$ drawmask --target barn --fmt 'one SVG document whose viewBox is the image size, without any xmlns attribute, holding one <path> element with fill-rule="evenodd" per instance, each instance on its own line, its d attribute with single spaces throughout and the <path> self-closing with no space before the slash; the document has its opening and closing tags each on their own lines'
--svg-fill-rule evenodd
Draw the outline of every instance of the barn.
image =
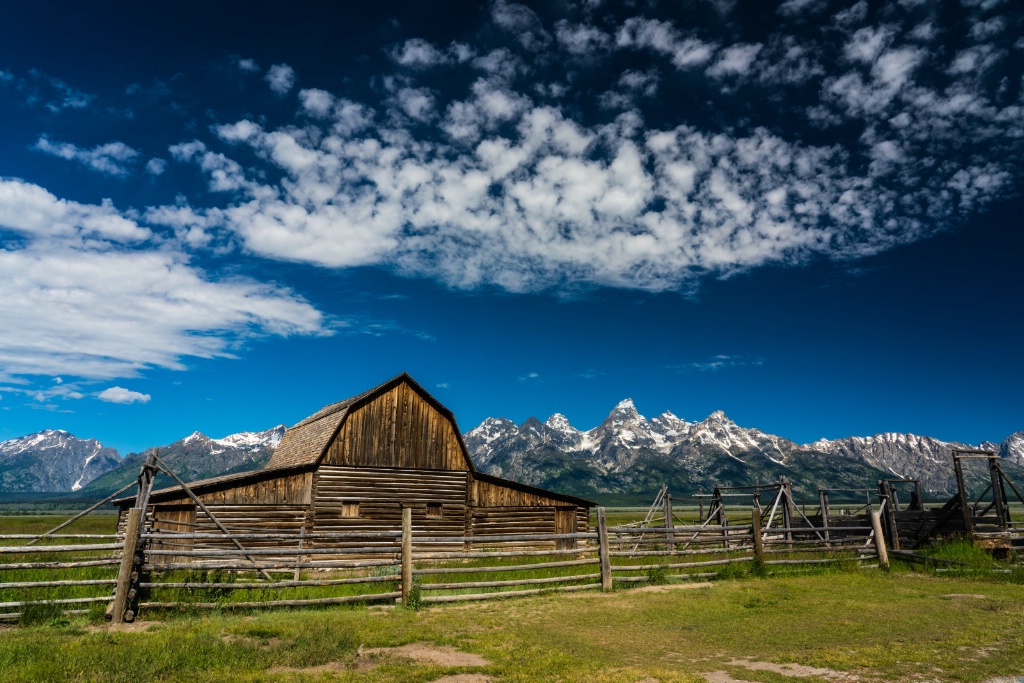
<svg viewBox="0 0 1024 683">
<path fill-rule="evenodd" d="M 262 469 L 193 482 L 186 485 L 212 515 L 232 533 L 272 531 L 308 535 L 330 532 L 392 531 L 401 529 L 402 508 L 411 507 L 414 535 L 464 537 L 506 534 L 563 534 L 587 531 L 592 502 L 476 472 L 452 413 L 405 373 L 362 394 L 327 406 L 288 429 L 269 462 Z M 156 531 L 217 532 L 212 520 L 178 485 L 152 492 L 147 507 L 147 526 Z M 118 499 L 122 518 L 135 503 L 134 497 Z M 573 540 L 553 539 L 549 546 L 571 548 Z"/>
</svg>

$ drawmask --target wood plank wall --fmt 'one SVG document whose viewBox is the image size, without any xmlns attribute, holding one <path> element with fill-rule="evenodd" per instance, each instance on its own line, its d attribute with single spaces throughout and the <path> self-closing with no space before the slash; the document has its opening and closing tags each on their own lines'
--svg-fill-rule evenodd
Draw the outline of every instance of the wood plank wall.
<svg viewBox="0 0 1024 683">
<path fill-rule="evenodd" d="M 248 483 L 234 483 L 227 482 L 218 488 L 197 493 L 198 498 L 206 505 L 308 505 L 311 500 L 311 488 L 313 472 L 300 472 L 295 474 L 279 476 Z M 174 498 L 161 497 L 158 505 L 195 505 L 184 493 Z"/>
<path fill-rule="evenodd" d="M 567 506 L 565 502 L 549 497 L 485 481 L 473 480 L 470 485 L 469 498 L 471 504 L 483 507 L 531 507 L 535 506 L 544 507 L 554 507 Z"/>
<path fill-rule="evenodd" d="M 410 505 L 413 511 L 413 533 L 417 535 L 461 536 L 465 533 L 467 471 L 412 470 L 401 468 L 379 468 L 369 469 L 323 465 L 319 468 L 315 486 L 316 495 L 312 508 L 313 528 L 315 532 L 370 531 L 392 531 L 401 529 L 402 505 Z M 359 504 L 359 517 L 344 516 L 346 502 Z M 428 504 L 440 505 L 440 517 L 428 517 Z"/>
<path fill-rule="evenodd" d="M 402 383 L 348 414 L 338 435 L 330 445 L 323 463 L 327 465 L 469 471 L 454 424 L 407 384 Z"/>
<path fill-rule="evenodd" d="M 149 507 L 153 518 L 148 530 L 157 533 L 166 532 L 171 533 L 177 532 L 188 533 L 196 531 L 196 509 L 195 504 L 189 505 L 156 505 Z M 179 539 L 172 542 L 164 543 L 154 540 L 149 547 L 153 549 L 168 550 L 175 549 L 190 550 L 193 545 L 192 539 Z M 152 556 L 160 563 L 188 562 L 188 558 L 184 556 Z"/>
</svg>

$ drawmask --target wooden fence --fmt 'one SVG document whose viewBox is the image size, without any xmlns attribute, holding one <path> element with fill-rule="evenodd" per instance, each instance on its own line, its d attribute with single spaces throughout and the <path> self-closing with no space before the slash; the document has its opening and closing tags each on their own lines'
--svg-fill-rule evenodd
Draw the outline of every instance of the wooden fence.
<svg viewBox="0 0 1024 683">
<path fill-rule="evenodd" d="M 763 529 L 760 515 L 752 515 L 749 523 L 649 527 L 607 526 L 604 509 L 598 507 L 596 528 L 589 533 L 496 535 L 464 537 L 432 536 L 413 532 L 410 509 L 404 510 L 402 531 L 334 533 L 214 533 L 155 530 L 142 524 L 140 509 L 118 535 L 46 535 L 49 545 L 0 546 L 0 558 L 45 553 L 46 559 L 0 563 L 2 570 L 37 569 L 81 572 L 83 568 L 102 568 L 103 577 L 0 582 L 0 592 L 100 588 L 104 594 L 67 598 L 30 598 L 0 603 L 6 618 L 13 618 L 32 605 L 57 605 L 70 610 L 90 602 L 110 603 L 113 620 L 133 620 L 140 610 L 180 609 L 249 609 L 361 603 L 431 604 L 569 591 L 610 590 L 615 586 L 713 578 L 738 566 L 766 571 L 779 567 L 851 564 L 888 564 L 878 535 L 863 526 L 821 528 L 808 524 Z M 36 541 L 40 536 L 7 535 L 2 539 Z M 52 559 L 55 553 L 68 553 L 69 560 Z"/>
</svg>

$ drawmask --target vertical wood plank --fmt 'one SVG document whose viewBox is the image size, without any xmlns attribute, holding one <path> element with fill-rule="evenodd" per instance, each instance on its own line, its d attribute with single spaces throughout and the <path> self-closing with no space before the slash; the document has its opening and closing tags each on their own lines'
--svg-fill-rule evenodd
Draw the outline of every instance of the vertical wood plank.
<svg viewBox="0 0 1024 683">
<path fill-rule="evenodd" d="M 599 554 L 600 559 L 602 591 L 611 591 L 613 586 L 610 561 L 607 528 L 604 507 L 598 507 L 597 511 Z"/>
<path fill-rule="evenodd" d="M 142 522 L 144 511 L 140 508 L 133 508 L 128 511 L 127 524 L 123 544 L 121 562 L 115 592 L 112 614 L 112 623 L 117 624 L 123 623 L 128 602 L 128 592 L 130 588 L 135 555 L 142 528 Z"/>
<path fill-rule="evenodd" d="M 759 571 L 764 570 L 764 552 L 762 531 L 761 514 L 760 508 L 755 505 L 752 510 L 752 529 L 755 559 L 756 565 Z"/>
<path fill-rule="evenodd" d="M 401 565 L 401 598 L 404 606 L 409 607 L 409 600 L 412 590 L 412 508 L 405 504 L 402 509 Z"/>
</svg>

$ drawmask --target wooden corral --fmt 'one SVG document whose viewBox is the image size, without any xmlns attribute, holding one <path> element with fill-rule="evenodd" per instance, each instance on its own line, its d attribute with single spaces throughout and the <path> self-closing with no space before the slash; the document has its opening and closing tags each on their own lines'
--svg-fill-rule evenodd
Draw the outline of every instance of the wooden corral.
<svg viewBox="0 0 1024 683">
<path fill-rule="evenodd" d="M 1012 550 L 1024 548 L 1024 528 L 1011 520 L 1008 504 L 1011 500 L 1010 492 L 1019 502 L 1024 503 L 1024 496 L 1000 466 L 998 454 L 989 451 L 970 449 L 954 449 L 953 462 L 957 485 L 957 493 L 939 509 L 926 509 L 921 503 L 920 489 L 916 485 L 909 506 L 901 508 L 893 483 L 917 483 L 905 480 L 884 480 L 878 483 L 880 499 L 888 503 L 883 522 L 888 543 L 896 550 L 920 547 L 940 537 L 958 536 L 968 538 L 974 545 L 1004 554 Z M 978 497 L 970 495 L 964 478 L 964 464 L 971 461 L 980 461 L 987 467 L 989 484 Z"/>
<path fill-rule="evenodd" d="M 587 532 L 591 502 L 476 472 L 452 414 L 405 373 L 363 394 L 325 407 L 288 430 L 264 469 L 194 482 L 152 492 L 147 505 L 147 527 L 155 532 L 218 532 L 217 521 L 233 533 L 278 532 L 300 537 L 324 533 L 394 531 L 400 529 L 403 508 L 411 508 L 413 531 L 420 536 L 460 538 L 506 534 L 566 534 Z M 135 501 L 134 497 L 117 500 L 123 518 Z M 548 547 L 566 547 L 565 539 L 552 539 Z M 193 544 L 226 544 L 220 540 L 195 540 Z M 174 548 L 156 543 L 151 548 L 169 550 Z M 175 556 L 162 556 L 166 562 L 175 562 Z M 191 499 L 190 491 L 203 505 Z"/>
</svg>

